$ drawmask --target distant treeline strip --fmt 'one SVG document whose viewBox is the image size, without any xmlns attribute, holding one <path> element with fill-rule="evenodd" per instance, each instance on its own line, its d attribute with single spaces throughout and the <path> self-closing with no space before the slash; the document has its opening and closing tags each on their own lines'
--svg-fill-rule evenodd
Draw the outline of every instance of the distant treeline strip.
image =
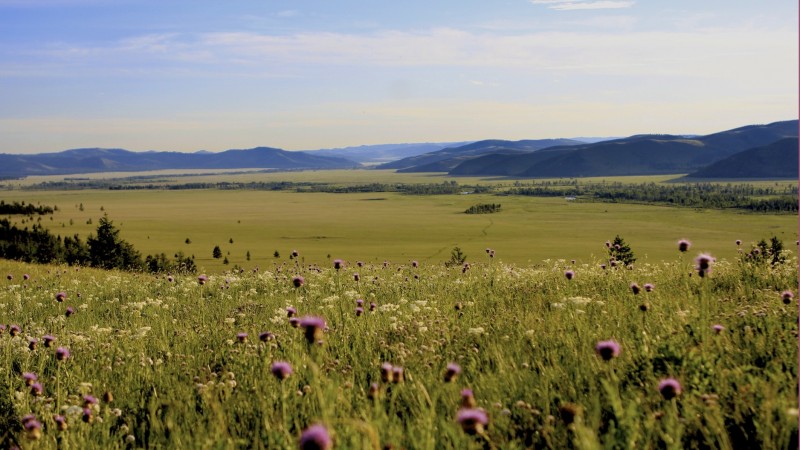
<svg viewBox="0 0 800 450">
<path fill-rule="evenodd" d="M 516 187 L 508 190 L 505 194 L 512 195 L 551 197 L 566 196 L 608 202 L 637 202 L 691 207 L 724 209 L 729 208 L 743 209 L 755 212 L 781 212 L 798 213 L 798 189 L 796 185 L 778 189 L 770 187 L 758 187 L 747 184 L 726 185 L 707 183 L 672 185 L 665 185 L 653 183 L 627 184 L 619 183 L 604 184 L 578 185 L 554 188 L 549 186 Z"/>
<path fill-rule="evenodd" d="M 31 215 L 36 214 L 40 215 L 51 214 L 54 212 L 54 208 L 47 206 L 35 206 L 31 204 L 26 204 L 24 201 L 20 203 L 21 202 L 6 203 L 2 200 L 0 200 L 0 215 L 12 215 L 16 214 L 21 215 Z"/>
</svg>

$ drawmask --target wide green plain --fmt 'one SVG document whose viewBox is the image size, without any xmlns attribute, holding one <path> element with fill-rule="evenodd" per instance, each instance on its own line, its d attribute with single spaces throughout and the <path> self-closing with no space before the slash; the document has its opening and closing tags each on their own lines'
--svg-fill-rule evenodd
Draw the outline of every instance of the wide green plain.
<svg viewBox="0 0 800 450">
<path fill-rule="evenodd" d="M 797 237 L 797 216 L 632 204 L 568 201 L 563 198 L 503 197 L 485 194 L 416 196 L 393 193 L 333 194 L 211 189 L 207 190 L 153 190 L 131 191 L 90 190 L 6 190 L 0 194 L 5 201 L 22 201 L 58 206 L 58 212 L 40 222 L 59 235 L 79 234 L 83 239 L 95 230 L 97 219 L 105 213 L 121 231 L 120 236 L 134 245 L 142 254 L 183 252 L 195 256 L 200 270 L 214 272 L 236 265 L 246 268 L 274 263 L 276 250 L 283 256 L 296 249 L 311 262 L 339 258 L 351 261 L 438 262 L 448 260 L 453 247 L 459 246 L 472 262 L 486 259 L 485 248 L 495 249 L 498 260 L 516 264 L 537 264 L 550 258 L 598 263 L 605 255 L 604 242 L 620 234 L 633 249 L 640 263 L 674 259 L 678 239 L 686 238 L 693 242 L 692 252 L 708 252 L 718 258 L 733 259 L 737 253 L 736 240 L 742 240 L 745 245 L 776 235 L 793 251 Z M 313 171 L 305 172 L 196 175 L 162 179 L 169 182 L 224 181 L 306 181 L 348 184 L 375 182 L 389 183 L 440 182 L 449 179 L 441 174 L 399 174 L 383 171 Z M 468 215 L 462 212 L 477 203 L 501 203 L 501 213 Z M 616 178 L 607 181 L 664 182 L 675 176 Z M 509 180 L 458 179 L 459 184 L 513 183 Z M 212 249 L 218 244 L 230 265 L 212 257 Z"/>
</svg>

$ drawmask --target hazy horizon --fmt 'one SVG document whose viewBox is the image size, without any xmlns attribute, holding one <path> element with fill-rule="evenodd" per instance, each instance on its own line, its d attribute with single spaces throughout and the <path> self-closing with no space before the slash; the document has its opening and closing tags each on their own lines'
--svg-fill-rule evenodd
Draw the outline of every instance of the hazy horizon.
<svg viewBox="0 0 800 450">
<path fill-rule="evenodd" d="M 0 153 L 46 153 L 90 147 L 190 152 L 266 146 L 290 150 L 316 150 L 379 144 L 617 136 L 651 133 L 702 135 L 748 125 L 796 119 L 798 99 L 797 3 L 772 0 L 761 2 L 650 2 L 627 0 L 519 0 L 499 2 L 409 2 L 379 5 L 356 1 L 263 2 L 46 0 L 0 0 L 0 25 L 6 31 L 0 39 Z"/>
</svg>

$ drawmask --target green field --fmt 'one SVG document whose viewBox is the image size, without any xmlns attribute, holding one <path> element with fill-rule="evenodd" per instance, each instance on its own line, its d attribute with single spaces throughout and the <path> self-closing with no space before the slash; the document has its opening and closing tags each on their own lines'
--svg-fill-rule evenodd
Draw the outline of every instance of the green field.
<svg viewBox="0 0 800 450">
<path fill-rule="evenodd" d="M 163 252 L 169 255 L 179 251 L 195 256 L 200 269 L 213 272 L 225 269 L 221 259 L 212 259 L 212 249 L 218 244 L 232 266 L 265 266 L 275 262 L 274 251 L 284 256 L 295 249 L 310 260 L 319 261 L 336 258 L 374 262 L 383 260 L 440 262 L 448 259 L 452 247 L 459 246 L 473 262 L 485 258 L 485 247 L 496 249 L 498 260 L 518 264 L 537 264 L 549 258 L 593 262 L 604 258 L 604 243 L 619 233 L 632 247 L 640 262 L 655 262 L 673 257 L 677 240 L 685 237 L 694 243 L 694 250 L 709 252 L 722 259 L 736 256 L 736 239 L 747 244 L 777 235 L 792 250 L 797 239 L 797 216 L 617 203 L 570 202 L 562 198 L 541 198 L 482 194 L 413 196 L 394 193 L 333 194 L 211 189 L 207 190 L 152 190 L 130 191 L 89 190 L 68 191 L 8 190 L 0 192 L 1 199 L 59 206 L 57 213 L 41 220 L 54 234 L 87 236 L 95 230 L 98 218 L 106 213 L 121 231 L 121 237 L 132 243 L 143 255 Z M 165 178 L 179 182 L 214 181 L 300 181 L 354 184 L 380 181 L 385 183 L 442 182 L 445 176 L 367 171 L 300 172 L 217 175 Z M 462 211 L 478 203 L 502 203 L 501 213 L 468 215 Z M 662 182 L 674 176 L 617 178 L 607 181 Z M 458 179 L 460 184 L 502 182 L 497 180 Z M 252 260 L 245 260 L 249 250 Z"/>
</svg>

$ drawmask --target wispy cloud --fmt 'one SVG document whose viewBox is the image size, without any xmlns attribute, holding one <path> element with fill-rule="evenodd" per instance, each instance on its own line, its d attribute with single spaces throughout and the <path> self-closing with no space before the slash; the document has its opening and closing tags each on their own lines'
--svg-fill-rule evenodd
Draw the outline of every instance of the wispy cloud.
<svg viewBox="0 0 800 450">
<path fill-rule="evenodd" d="M 530 0 L 532 4 L 539 5 L 545 5 L 550 9 L 562 11 L 573 10 L 616 9 L 632 7 L 636 2 L 633 0 L 595 0 L 591 1 L 579 0 Z"/>
</svg>

